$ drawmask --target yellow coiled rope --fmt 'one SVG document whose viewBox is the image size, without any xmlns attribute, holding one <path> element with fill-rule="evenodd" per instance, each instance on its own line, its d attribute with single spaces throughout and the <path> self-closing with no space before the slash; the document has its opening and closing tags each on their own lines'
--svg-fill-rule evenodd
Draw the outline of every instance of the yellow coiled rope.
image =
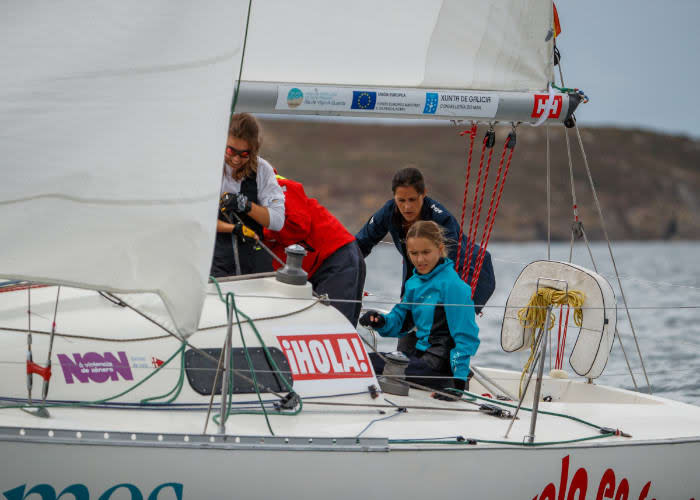
<svg viewBox="0 0 700 500">
<path fill-rule="evenodd" d="M 523 381 L 535 358 L 535 347 L 536 331 L 544 327 L 546 322 L 547 308 L 551 305 L 569 306 L 574 309 L 574 324 L 581 327 L 583 320 L 583 315 L 582 306 L 585 299 L 585 295 L 582 291 L 575 290 L 563 291 L 552 288 L 539 288 L 532 296 L 527 306 L 518 311 L 518 318 L 521 324 L 526 328 L 530 329 L 530 355 L 523 369 L 520 380 L 519 391 L 519 397 L 522 397 L 522 387 Z M 555 316 L 552 312 L 550 315 L 549 327 L 550 331 L 554 327 L 555 321 Z"/>
</svg>

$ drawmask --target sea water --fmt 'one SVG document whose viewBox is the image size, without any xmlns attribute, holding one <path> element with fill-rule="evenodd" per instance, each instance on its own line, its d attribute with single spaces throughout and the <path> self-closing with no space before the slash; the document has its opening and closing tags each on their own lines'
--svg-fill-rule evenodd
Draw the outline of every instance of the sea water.
<svg viewBox="0 0 700 500">
<path fill-rule="evenodd" d="M 700 242 L 622 242 L 611 245 L 635 332 L 653 394 L 694 404 L 700 405 L 700 258 Z M 500 333 L 505 303 L 515 280 L 524 266 L 535 260 L 547 259 L 547 243 L 492 243 L 489 247 L 496 275 L 496 289 L 478 321 L 481 344 L 473 362 L 478 366 L 521 370 L 528 353 L 505 353 L 500 346 Z M 376 247 L 367 259 L 367 277 L 365 289 L 375 295 L 366 298 L 365 307 L 390 308 L 391 304 L 378 301 L 397 302 L 399 297 L 401 280 L 401 258 L 392 244 L 381 244 Z M 606 242 L 592 242 L 591 250 L 599 273 L 606 277 L 615 290 L 618 306 L 618 329 L 639 390 L 647 393 L 648 388 L 608 248 Z M 603 375 L 595 383 L 630 389 L 635 388 L 618 341 L 616 339 Z M 573 251 L 573 263 L 592 269 L 591 257 L 584 243 L 576 242 Z M 554 243 L 550 248 L 551 259 L 569 261 L 570 243 Z M 577 330 L 570 319 L 564 367 L 572 378 L 576 375 L 568 364 L 568 358 Z M 396 339 L 381 339 L 380 350 L 394 350 Z M 549 370 L 549 358 L 545 365 Z"/>
</svg>

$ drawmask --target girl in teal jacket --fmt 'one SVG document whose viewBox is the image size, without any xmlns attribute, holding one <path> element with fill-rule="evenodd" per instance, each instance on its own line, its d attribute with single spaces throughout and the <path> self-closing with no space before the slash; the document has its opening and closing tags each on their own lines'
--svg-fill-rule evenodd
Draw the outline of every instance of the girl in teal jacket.
<svg viewBox="0 0 700 500">
<path fill-rule="evenodd" d="M 454 270 L 454 263 L 446 257 L 445 244 L 442 228 L 432 221 L 418 221 L 411 226 L 406 237 L 407 253 L 415 268 L 413 275 L 408 279 L 403 300 L 385 315 L 373 310 L 366 312 L 359 321 L 361 325 L 374 328 L 382 337 L 399 337 L 408 336 L 413 341 L 401 344 L 403 351 L 410 361 L 406 371 L 407 379 L 438 389 L 453 387 L 464 389 L 470 372 L 469 364 L 479 345 L 478 328 L 475 319 L 474 305 L 469 287 Z M 416 327 L 416 332 L 402 332 L 401 327 L 409 313 Z M 375 357 L 375 369 L 379 374 L 383 369 L 383 362 Z"/>
</svg>

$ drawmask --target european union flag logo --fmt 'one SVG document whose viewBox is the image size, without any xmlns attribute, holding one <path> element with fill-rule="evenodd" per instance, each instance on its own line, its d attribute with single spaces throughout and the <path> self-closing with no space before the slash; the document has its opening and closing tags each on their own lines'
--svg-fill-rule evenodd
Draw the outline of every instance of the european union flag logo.
<svg viewBox="0 0 700 500">
<path fill-rule="evenodd" d="M 377 93 L 370 91 L 353 91 L 353 97 L 351 107 L 351 109 L 366 110 L 374 110 L 376 103 Z"/>
<path fill-rule="evenodd" d="M 438 93 L 426 93 L 426 97 L 425 106 L 423 112 L 425 114 L 435 114 L 438 106 Z"/>
</svg>

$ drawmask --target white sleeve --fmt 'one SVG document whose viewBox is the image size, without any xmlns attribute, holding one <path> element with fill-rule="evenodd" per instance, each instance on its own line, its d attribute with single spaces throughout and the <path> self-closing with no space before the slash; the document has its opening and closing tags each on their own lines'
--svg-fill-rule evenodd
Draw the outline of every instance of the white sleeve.
<svg viewBox="0 0 700 500">
<path fill-rule="evenodd" d="M 270 220 L 269 229 L 273 231 L 280 231 L 284 225 L 285 217 L 285 201 L 284 194 L 275 177 L 274 171 L 271 165 L 263 158 L 259 158 L 257 176 L 259 204 L 267 208 L 269 212 L 269 216 Z"/>
</svg>

